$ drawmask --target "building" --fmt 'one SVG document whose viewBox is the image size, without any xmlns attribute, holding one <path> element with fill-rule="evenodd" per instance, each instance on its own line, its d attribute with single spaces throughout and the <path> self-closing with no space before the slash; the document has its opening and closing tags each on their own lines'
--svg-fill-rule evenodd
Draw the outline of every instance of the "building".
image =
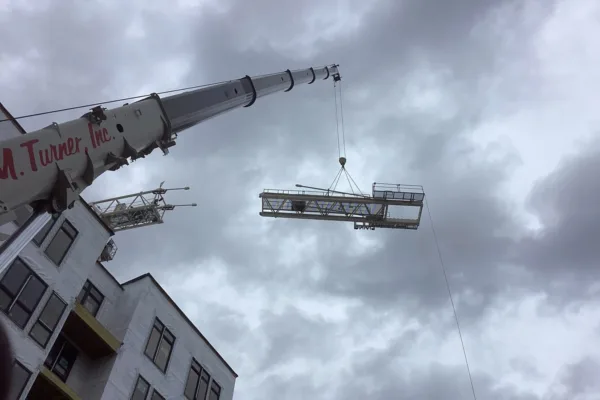
<svg viewBox="0 0 600 400">
<path fill-rule="evenodd" d="M 177 399 L 232 400 L 237 375 L 149 273 L 120 284 L 102 264 L 114 257 L 116 248 L 112 239 L 114 232 L 98 216 L 84 200 L 80 199 L 71 210 L 55 216 L 20 253 L 18 258 L 0 275 L 0 320 L 7 329 L 15 356 L 12 399 L 78 399 L 143 400 Z M 0 226 L 0 242 L 6 239 L 29 216 L 29 210 L 21 209 L 17 221 Z M 6 139 L 7 126 L 3 126 L 0 131 Z M 23 130 L 15 123 L 15 130 Z"/>
</svg>

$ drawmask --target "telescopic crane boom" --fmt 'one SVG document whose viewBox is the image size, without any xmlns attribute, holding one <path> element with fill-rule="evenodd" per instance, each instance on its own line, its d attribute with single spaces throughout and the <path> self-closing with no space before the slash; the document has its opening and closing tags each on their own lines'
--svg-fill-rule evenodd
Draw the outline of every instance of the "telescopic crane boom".
<svg viewBox="0 0 600 400">
<path fill-rule="evenodd" d="M 81 192 L 105 171 L 113 171 L 139 158 L 143 158 L 157 148 L 168 154 L 168 148 L 173 146 L 178 133 L 212 117 L 237 108 L 251 106 L 257 98 L 281 91 L 290 91 L 295 85 L 333 78 L 336 82 L 340 77 L 337 64 L 323 67 L 303 69 L 253 77 L 249 76 L 163 98 L 155 94 L 134 103 L 111 109 L 107 109 L 99 106 L 77 119 L 60 124 L 54 123 L 42 129 L 0 142 L 0 220 L 15 209 L 26 204 L 52 212 L 60 212 L 71 207 Z"/>
</svg>

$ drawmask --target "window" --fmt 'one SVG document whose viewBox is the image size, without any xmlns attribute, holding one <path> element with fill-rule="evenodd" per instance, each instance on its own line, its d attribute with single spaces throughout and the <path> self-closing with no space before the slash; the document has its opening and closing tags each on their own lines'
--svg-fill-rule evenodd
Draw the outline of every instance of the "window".
<svg viewBox="0 0 600 400">
<path fill-rule="evenodd" d="M 69 221 L 65 220 L 45 250 L 46 254 L 56 265 L 60 265 L 75 239 L 78 233 L 78 232 Z"/>
<path fill-rule="evenodd" d="M 61 214 L 53 214 L 51 218 L 41 229 L 34 237 L 32 240 L 37 246 L 40 246 L 43 242 L 50 231 L 54 225 L 54 224 L 60 215 Z"/>
<path fill-rule="evenodd" d="M 16 258 L 10 266 L 6 273 L 0 281 L 0 310 L 8 315 L 9 318 L 18 326 L 23 329 L 29 320 L 33 312 L 39 303 L 48 285 L 38 277 L 20 258 Z"/>
<path fill-rule="evenodd" d="M 8 400 L 15 400 L 19 399 L 29 380 L 32 374 L 30 371 L 17 361 L 14 361 L 12 369 L 12 376 Z"/>
<path fill-rule="evenodd" d="M 153 392 L 150 398 L 150 400 L 166 400 L 164 399 L 166 398 L 161 395 L 155 390 L 153 390 Z"/>
<path fill-rule="evenodd" d="M 64 382 L 66 381 L 78 355 L 78 350 L 68 341 L 61 335 L 56 340 L 44 364 L 50 370 Z"/>
<path fill-rule="evenodd" d="M 95 317 L 104 299 L 104 297 L 94 285 L 88 280 L 84 285 L 78 297 L 78 302 L 85 308 Z"/>
<path fill-rule="evenodd" d="M 205 400 L 209 385 L 210 376 L 200 365 L 195 359 L 192 359 L 192 364 L 188 376 L 185 388 L 184 393 L 185 398 L 191 400 Z"/>
<path fill-rule="evenodd" d="M 209 400 L 219 400 L 221 391 L 221 387 L 213 380 L 211 384 L 211 389 L 209 397 Z"/>
<path fill-rule="evenodd" d="M 40 345 L 45 348 L 61 317 L 66 307 L 66 303 L 54 292 L 53 292 L 32 328 L 29 335 Z"/>
<path fill-rule="evenodd" d="M 145 400 L 148 394 L 150 387 L 149 383 L 140 375 L 137 380 L 136 383 L 131 399 L 132 400 Z"/>
<path fill-rule="evenodd" d="M 175 338 L 169 330 L 156 317 L 148 342 L 146 346 L 145 353 L 162 372 L 166 372 L 167 367 L 174 344 Z"/>
</svg>

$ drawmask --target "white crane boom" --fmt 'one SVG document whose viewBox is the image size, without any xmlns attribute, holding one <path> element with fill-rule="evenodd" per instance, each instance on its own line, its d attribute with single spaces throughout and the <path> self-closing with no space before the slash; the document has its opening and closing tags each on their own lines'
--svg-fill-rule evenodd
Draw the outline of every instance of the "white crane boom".
<svg viewBox="0 0 600 400">
<path fill-rule="evenodd" d="M 162 98 L 155 94 L 134 103 L 111 109 L 106 109 L 99 106 L 77 119 L 60 124 L 54 123 L 42 129 L 0 142 L 0 217 L 26 204 L 31 205 L 38 210 L 60 212 L 71 207 L 81 192 L 105 171 L 113 171 L 134 160 L 144 157 L 158 147 L 167 155 L 168 148 L 174 145 L 177 133 L 208 119 L 233 109 L 251 106 L 257 98 L 281 91 L 290 91 L 296 84 L 306 83 L 311 84 L 317 80 L 332 77 L 337 81 L 340 77 L 337 64 L 318 68 L 312 68 L 253 77 L 246 77 Z"/>
</svg>

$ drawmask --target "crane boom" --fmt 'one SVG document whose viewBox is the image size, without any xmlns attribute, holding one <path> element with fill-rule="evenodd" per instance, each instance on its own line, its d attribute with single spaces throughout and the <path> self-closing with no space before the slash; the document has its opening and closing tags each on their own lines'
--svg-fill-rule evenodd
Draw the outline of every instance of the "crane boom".
<svg viewBox="0 0 600 400">
<path fill-rule="evenodd" d="M 317 80 L 332 78 L 337 81 L 341 78 L 336 64 L 319 68 L 311 68 L 252 77 L 248 76 L 163 98 L 155 94 L 134 103 L 111 109 L 96 107 L 78 119 L 59 124 L 55 123 L 36 131 L 0 142 L 0 217 L 26 204 L 54 212 L 60 212 L 71 207 L 81 192 L 103 173 L 109 170 L 114 171 L 134 160 L 145 157 L 158 147 L 167 155 L 168 148 L 173 146 L 178 133 L 208 119 L 237 108 L 251 106 L 257 98 L 281 91 L 289 91 L 296 85 L 303 83 L 311 84 Z"/>
</svg>

